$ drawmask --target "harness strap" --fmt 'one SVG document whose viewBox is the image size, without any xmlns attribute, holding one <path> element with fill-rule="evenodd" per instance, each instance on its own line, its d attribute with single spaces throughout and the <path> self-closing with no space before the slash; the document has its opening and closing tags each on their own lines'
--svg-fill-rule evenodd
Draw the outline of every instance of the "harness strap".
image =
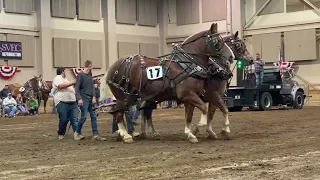
<svg viewBox="0 0 320 180">
<path fill-rule="evenodd" d="M 145 64 L 144 57 L 140 55 L 141 70 L 140 80 L 139 85 L 139 94 L 141 92 L 142 84 L 143 72 L 146 67 Z"/>
</svg>

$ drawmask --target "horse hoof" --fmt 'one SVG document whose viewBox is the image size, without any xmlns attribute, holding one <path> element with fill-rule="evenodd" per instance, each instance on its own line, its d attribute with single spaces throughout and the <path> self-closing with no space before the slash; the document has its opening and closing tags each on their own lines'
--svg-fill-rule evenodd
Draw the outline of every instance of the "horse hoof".
<svg viewBox="0 0 320 180">
<path fill-rule="evenodd" d="M 128 138 L 124 138 L 123 141 L 125 143 L 129 144 L 133 143 L 133 138 L 131 137 L 126 137 Z"/>
<path fill-rule="evenodd" d="M 230 140 L 231 139 L 230 134 L 230 132 L 227 132 L 223 130 L 221 133 L 223 137 L 223 139 L 228 140 Z"/>
<path fill-rule="evenodd" d="M 211 136 L 209 133 L 208 138 L 208 139 L 215 140 L 219 139 L 217 138 L 219 137 L 215 134 L 211 134 Z"/>
<path fill-rule="evenodd" d="M 195 135 L 199 133 L 199 129 L 198 125 L 193 125 L 191 129 L 193 135 L 194 134 Z"/>
<path fill-rule="evenodd" d="M 192 138 L 188 139 L 189 142 L 193 144 L 196 143 L 198 143 L 199 142 L 197 138 Z"/>
<path fill-rule="evenodd" d="M 159 133 L 155 132 L 156 133 L 153 133 L 149 136 L 153 139 L 156 140 L 160 140 L 161 137 Z"/>
</svg>

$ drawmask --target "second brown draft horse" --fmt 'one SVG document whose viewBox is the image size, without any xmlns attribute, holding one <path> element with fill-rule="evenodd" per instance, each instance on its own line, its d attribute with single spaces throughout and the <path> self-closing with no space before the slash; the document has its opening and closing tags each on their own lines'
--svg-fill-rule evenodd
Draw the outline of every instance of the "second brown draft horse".
<svg viewBox="0 0 320 180">
<path fill-rule="evenodd" d="M 176 46 L 171 54 L 165 57 L 159 58 L 151 58 L 140 55 L 133 55 L 122 58 L 112 64 L 101 81 L 100 91 L 101 99 L 106 98 L 108 94 L 113 94 L 117 100 L 115 107 L 111 113 L 116 120 L 119 128 L 118 132 L 124 142 L 129 143 L 133 142 L 132 136 L 129 135 L 125 127 L 123 116 L 128 107 L 137 103 L 137 101 L 157 101 L 176 100 L 182 102 L 186 105 L 191 105 L 200 109 L 203 114 L 207 114 L 207 108 L 205 103 L 200 97 L 204 89 L 206 80 L 212 75 L 212 69 L 216 68 L 210 59 L 221 55 L 224 46 L 224 42 L 222 38 L 217 32 L 217 24 L 213 23 L 208 31 L 204 31 L 196 34 L 191 37 L 185 42 L 183 47 Z M 199 142 L 191 130 L 191 119 L 189 115 L 188 108 L 186 108 L 186 118 L 185 133 L 189 142 Z"/>
</svg>

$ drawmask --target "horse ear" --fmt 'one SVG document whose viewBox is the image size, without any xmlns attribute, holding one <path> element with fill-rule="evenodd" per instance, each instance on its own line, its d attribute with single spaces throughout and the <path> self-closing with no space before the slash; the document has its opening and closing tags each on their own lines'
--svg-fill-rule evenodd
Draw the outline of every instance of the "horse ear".
<svg viewBox="0 0 320 180">
<path fill-rule="evenodd" d="M 42 75 L 39 75 L 39 77 L 40 79 Z"/>
<path fill-rule="evenodd" d="M 234 34 L 235 38 L 238 38 L 238 33 L 240 32 L 236 31 L 235 36 Z"/>
<path fill-rule="evenodd" d="M 218 24 L 216 23 L 212 23 L 212 24 L 209 31 L 210 31 L 211 34 L 214 34 L 218 32 Z"/>
</svg>

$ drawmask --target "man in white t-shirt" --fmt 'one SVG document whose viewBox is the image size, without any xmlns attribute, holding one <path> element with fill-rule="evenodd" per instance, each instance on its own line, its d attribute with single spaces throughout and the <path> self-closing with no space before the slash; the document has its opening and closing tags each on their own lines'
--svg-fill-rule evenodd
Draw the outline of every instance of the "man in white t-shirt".
<svg viewBox="0 0 320 180">
<path fill-rule="evenodd" d="M 72 127 L 73 131 L 75 132 L 77 128 L 77 124 L 78 108 L 76 100 L 75 91 L 73 85 L 75 85 L 75 81 L 71 82 L 69 82 L 66 78 L 65 68 L 61 67 L 57 68 L 57 76 L 53 79 L 52 88 L 53 89 L 52 93 L 54 96 L 54 102 L 57 109 L 57 111 L 59 115 L 58 136 L 59 140 L 63 139 L 65 134 L 68 122 L 70 120 Z M 75 141 L 76 140 L 80 140 L 78 136 L 74 136 Z"/>
</svg>

